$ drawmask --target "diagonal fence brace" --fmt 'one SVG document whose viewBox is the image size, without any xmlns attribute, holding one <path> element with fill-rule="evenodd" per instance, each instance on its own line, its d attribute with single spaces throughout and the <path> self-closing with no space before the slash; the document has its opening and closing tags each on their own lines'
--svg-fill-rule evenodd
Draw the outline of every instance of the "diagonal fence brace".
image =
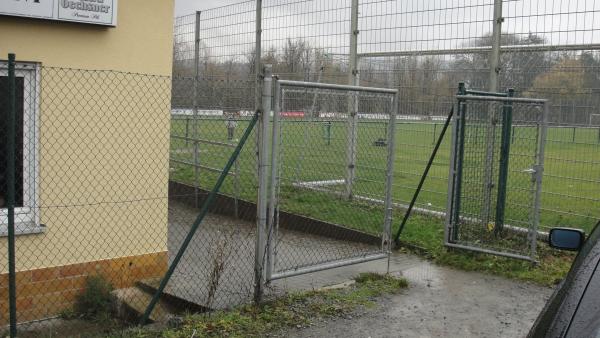
<svg viewBox="0 0 600 338">
<path fill-rule="evenodd" d="M 422 188 L 423 185 L 428 175 L 430 169 L 436 156 L 438 150 L 442 142 L 448 127 L 452 118 L 454 114 L 454 107 L 453 105 L 445 122 L 442 130 L 439 136 L 436 144 L 427 164 L 419 183 L 417 188 L 407 209 L 403 219 L 395 236 L 394 241 L 396 245 L 399 245 L 400 236 L 410 215 Z"/>
<path fill-rule="evenodd" d="M 250 134 L 257 122 L 259 114 L 255 113 L 244 133 L 218 178 L 216 183 L 203 204 L 199 214 L 185 238 L 174 259 L 161 281 L 160 285 L 153 297 L 139 323 L 143 325 L 147 322 L 149 317 L 160 298 L 160 297 L 192 239 L 210 208 L 214 202 L 217 195 L 225 179 L 234 163 L 237 159 Z"/>
</svg>

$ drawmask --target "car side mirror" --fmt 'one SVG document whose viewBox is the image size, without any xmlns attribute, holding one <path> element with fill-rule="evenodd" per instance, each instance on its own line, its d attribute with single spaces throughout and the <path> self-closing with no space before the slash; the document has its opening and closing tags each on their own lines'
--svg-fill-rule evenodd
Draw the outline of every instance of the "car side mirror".
<svg viewBox="0 0 600 338">
<path fill-rule="evenodd" d="M 553 248 L 562 250 L 579 251 L 583 245 L 585 239 L 585 235 L 584 231 L 578 229 L 566 228 L 551 228 L 549 235 L 549 245 Z"/>
</svg>

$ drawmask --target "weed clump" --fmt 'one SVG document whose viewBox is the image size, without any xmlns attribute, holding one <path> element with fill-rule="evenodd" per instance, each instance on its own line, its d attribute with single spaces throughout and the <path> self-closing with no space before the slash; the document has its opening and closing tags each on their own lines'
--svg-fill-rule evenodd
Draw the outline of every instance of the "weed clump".
<svg viewBox="0 0 600 338">
<path fill-rule="evenodd" d="M 356 284 L 362 284 L 366 287 L 369 287 L 375 289 L 379 288 L 381 293 L 393 293 L 398 290 L 408 287 L 408 283 L 406 279 L 402 278 L 398 278 L 390 275 L 369 272 L 367 273 L 360 273 L 355 279 Z"/>
<path fill-rule="evenodd" d="M 346 318 L 356 312 L 376 306 L 377 297 L 390 293 L 397 293 L 408 285 L 405 279 L 371 273 L 361 274 L 355 278 L 356 283 L 348 287 L 292 293 L 258 306 L 252 305 L 241 306 L 227 311 L 218 311 L 208 314 L 200 314 L 190 315 L 184 318 L 181 326 L 160 331 L 154 333 L 146 330 L 138 331 L 124 331 L 111 336 L 116 338 L 127 337 L 145 338 L 153 337 L 262 337 L 269 333 L 291 327 L 300 328 L 309 326 L 316 320 L 335 317 Z"/>
<path fill-rule="evenodd" d="M 85 287 L 82 293 L 78 295 L 75 302 L 74 311 L 79 317 L 86 319 L 96 319 L 100 317 L 110 317 L 112 310 L 112 297 L 111 292 L 115 289 L 105 277 L 98 275 L 88 276 L 86 279 Z"/>
</svg>

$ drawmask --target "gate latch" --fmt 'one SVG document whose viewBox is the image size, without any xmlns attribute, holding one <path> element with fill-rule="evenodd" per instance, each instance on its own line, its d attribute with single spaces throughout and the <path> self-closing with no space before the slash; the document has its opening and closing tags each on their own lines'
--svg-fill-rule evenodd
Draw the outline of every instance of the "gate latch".
<svg viewBox="0 0 600 338">
<path fill-rule="evenodd" d="M 537 171 L 536 170 L 532 168 L 527 168 L 529 169 L 525 169 L 521 172 L 532 174 L 535 174 Z"/>
</svg>

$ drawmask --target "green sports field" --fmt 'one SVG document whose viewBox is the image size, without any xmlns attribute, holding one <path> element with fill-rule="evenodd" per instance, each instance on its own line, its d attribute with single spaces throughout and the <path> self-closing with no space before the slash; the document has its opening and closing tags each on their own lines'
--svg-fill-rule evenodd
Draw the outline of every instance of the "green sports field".
<svg viewBox="0 0 600 338">
<path fill-rule="evenodd" d="M 327 183 L 308 186 L 341 193 L 345 190 L 342 181 L 346 174 L 346 125 L 344 121 L 333 122 L 329 125 L 324 122 L 303 122 L 287 118 L 282 124 L 281 137 L 282 180 L 281 191 L 283 209 L 338 223 L 375 233 L 379 231 L 383 206 L 355 199 L 351 204 L 336 195 L 307 189 L 292 183 L 323 181 Z M 581 228 L 589 231 L 600 216 L 600 153 L 599 130 L 595 128 L 568 128 L 550 127 L 547 136 L 540 225 L 544 228 L 560 225 Z M 442 129 L 442 123 L 399 121 L 396 126 L 393 200 L 404 205 L 410 201 L 437 137 Z M 386 123 L 361 121 L 359 125 L 354 195 L 378 200 L 383 199 L 386 162 L 388 147 L 375 145 L 375 141 L 386 138 Z M 228 141 L 225 119 L 203 118 L 197 121 L 197 138 L 210 143 L 199 142 L 199 163 L 203 166 L 197 171 L 201 187 L 211 188 L 218 175 L 218 170 L 223 167 L 247 124 L 245 120 L 238 120 L 234 140 Z M 529 203 L 528 184 L 519 173 L 529 160 L 521 158 L 533 154 L 533 150 L 529 149 L 531 132 L 527 127 L 515 127 L 508 189 L 507 219 L 517 221 L 525 217 L 523 204 Z M 445 212 L 450 139 L 448 132 L 419 198 L 418 207 Z M 239 176 L 230 175 L 222 188 L 222 192 L 255 201 L 257 188 L 256 179 L 255 142 L 252 136 L 239 158 L 238 166 Z M 193 162 L 193 143 L 179 138 L 171 138 L 171 179 L 191 183 L 195 180 L 194 170 L 187 163 Z M 171 134 L 182 137 L 194 135 L 194 120 L 179 118 L 173 120 Z M 401 210 L 395 214 L 397 225 Z"/>
</svg>

